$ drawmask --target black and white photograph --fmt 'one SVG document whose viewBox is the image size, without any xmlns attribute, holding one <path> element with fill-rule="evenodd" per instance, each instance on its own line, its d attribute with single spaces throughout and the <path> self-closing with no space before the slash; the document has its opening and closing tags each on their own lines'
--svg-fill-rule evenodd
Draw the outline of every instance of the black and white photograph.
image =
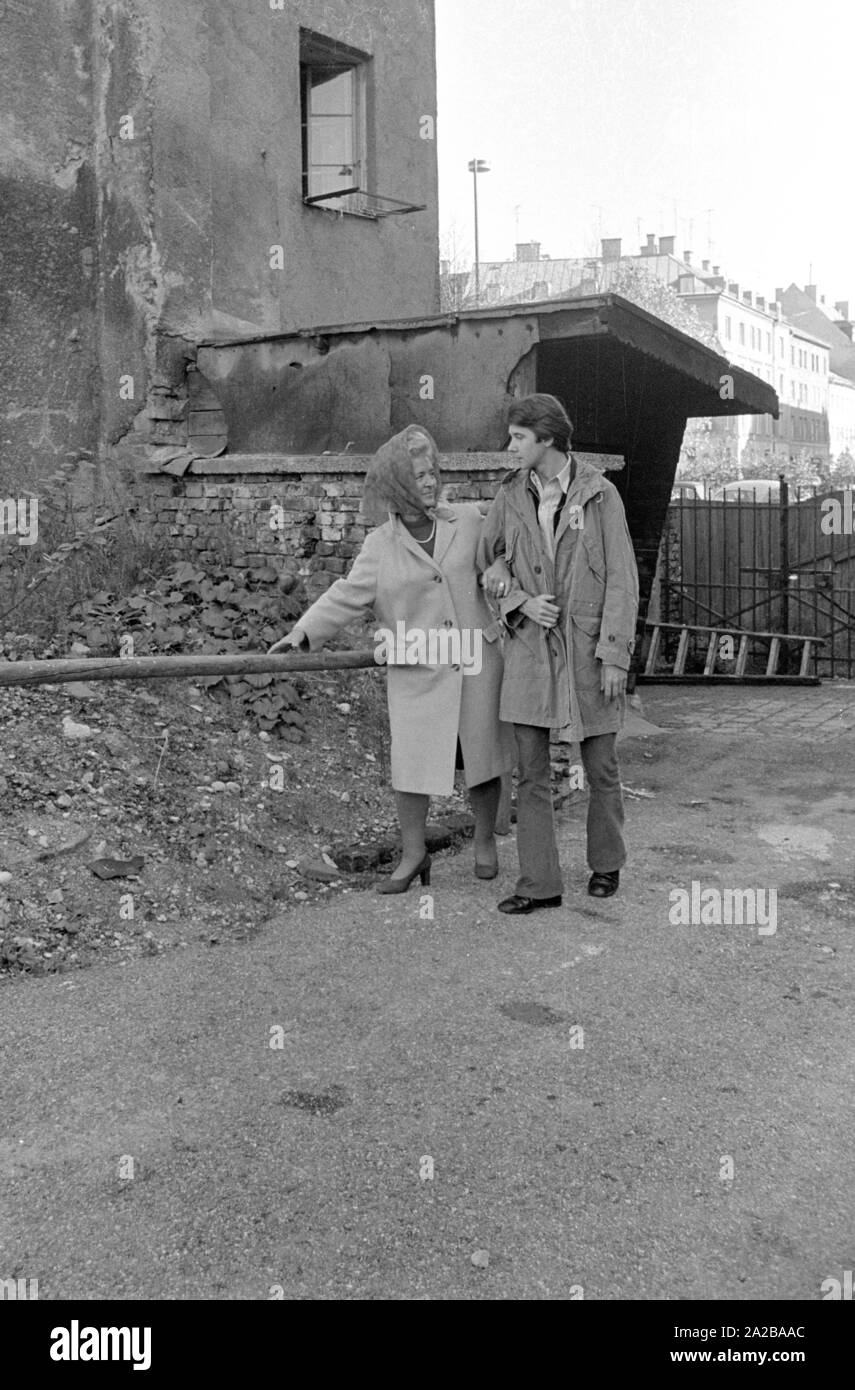
<svg viewBox="0 0 855 1390">
<path fill-rule="evenodd" d="M 572 1302 L 570 1344 L 616 1369 L 713 1362 L 821 1366 L 844 1322 L 803 1304 L 852 1302 L 855 1261 L 855 201 L 852 71 L 855 11 L 836 0 L 0 0 L 0 1299 L 27 1369 L 101 1362 L 158 1375 L 195 1365 L 172 1339 L 203 1327 L 213 1370 L 228 1347 L 213 1304 L 275 1344 L 293 1324 L 278 1302 Z"/>
</svg>

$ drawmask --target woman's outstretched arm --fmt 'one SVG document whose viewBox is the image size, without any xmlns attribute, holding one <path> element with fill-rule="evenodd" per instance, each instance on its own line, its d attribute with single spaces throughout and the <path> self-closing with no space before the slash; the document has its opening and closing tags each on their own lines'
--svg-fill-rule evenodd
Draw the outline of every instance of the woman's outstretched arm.
<svg viewBox="0 0 855 1390">
<path fill-rule="evenodd" d="M 300 618 L 289 633 L 270 648 L 271 653 L 289 646 L 315 650 L 346 626 L 361 617 L 373 606 L 376 596 L 382 541 L 373 531 L 366 539 L 348 575 L 334 582 Z"/>
</svg>

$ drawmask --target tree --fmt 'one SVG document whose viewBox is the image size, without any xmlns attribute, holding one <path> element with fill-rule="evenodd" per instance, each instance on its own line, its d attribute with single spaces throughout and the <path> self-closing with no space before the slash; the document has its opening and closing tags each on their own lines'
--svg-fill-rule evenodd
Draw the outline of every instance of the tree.
<svg viewBox="0 0 855 1390">
<path fill-rule="evenodd" d="M 614 274 L 608 276 L 608 283 L 600 272 L 601 288 L 607 292 L 618 294 L 688 335 L 697 339 L 719 353 L 723 351 L 714 329 L 700 318 L 694 308 L 685 303 L 672 288 L 632 261 L 621 260 Z"/>
<path fill-rule="evenodd" d="M 830 470 L 829 483 L 836 488 L 851 487 L 855 482 L 855 458 L 849 450 L 845 450 L 833 460 Z"/>
<path fill-rule="evenodd" d="M 469 243 L 456 220 L 450 224 L 442 234 L 440 246 L 440 308 L 443 313 L 457 313 L 462 309 L 470 276 L 469 261 Z"/>
<path fill-rule="evenodd" d="M 697 418 L 688 420 L 684 436 L 677 473 L 677 478 L 714 484 L 730 481 L 739 476 L 738 443 L 736 434 L 716 429 L 711 418 Z"/>
</svg>

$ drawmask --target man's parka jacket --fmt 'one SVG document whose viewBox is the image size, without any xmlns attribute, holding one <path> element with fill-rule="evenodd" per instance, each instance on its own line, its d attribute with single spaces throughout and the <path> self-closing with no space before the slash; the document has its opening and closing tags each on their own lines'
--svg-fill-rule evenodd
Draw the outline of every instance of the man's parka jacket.
<svg viewBox="0 0 855 1390">
<path fill-rule="evenodd" d="M 619 730 L 624 719 L 625 697 L 607 702 L 600 688 L 602 664 L 608 664 L 628 671 L 634 647 L 639 595 L 637 567 L 620 496 L 613 484 L 591 465 L 579 459 L 555 528 L 555 559 L 550 558 L 537 520 L 536 499 L 528 468 L 518 470 L 505 476 L 486 517 L 479 555 L 479 568 L 485 569 L 498 557 L 504 557 L 515 583 L 499 605 L 507 629 L 499 719 L 507 722 L 562 729 L 564 738 L 576 740 Z M 527 598 L 549 593 L 561 612 L 557 626 L 548 631 L 520 611 Z"/>
</svg>

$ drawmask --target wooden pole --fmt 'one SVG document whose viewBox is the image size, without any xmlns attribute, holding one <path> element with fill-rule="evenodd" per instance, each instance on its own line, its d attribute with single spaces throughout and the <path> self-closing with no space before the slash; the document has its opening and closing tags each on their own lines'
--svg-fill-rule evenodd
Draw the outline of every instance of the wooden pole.
<svg viewBox="0 0 855 1390">
<path fill-rule="evenodd" d="M 268 672 L 285 675 L 291 672 L 374 668 L 376 664 L 373 651 L 358 651 L 309 653 L 295 652 L 273 654 L 251 653 L 187 656 L 150 656 L 119 658 L 84 658 L 0 662 L 0 686 L 51 684 L 76 681 L 121 680 L 228 675 L 243 676 Z"/>
</svg>

